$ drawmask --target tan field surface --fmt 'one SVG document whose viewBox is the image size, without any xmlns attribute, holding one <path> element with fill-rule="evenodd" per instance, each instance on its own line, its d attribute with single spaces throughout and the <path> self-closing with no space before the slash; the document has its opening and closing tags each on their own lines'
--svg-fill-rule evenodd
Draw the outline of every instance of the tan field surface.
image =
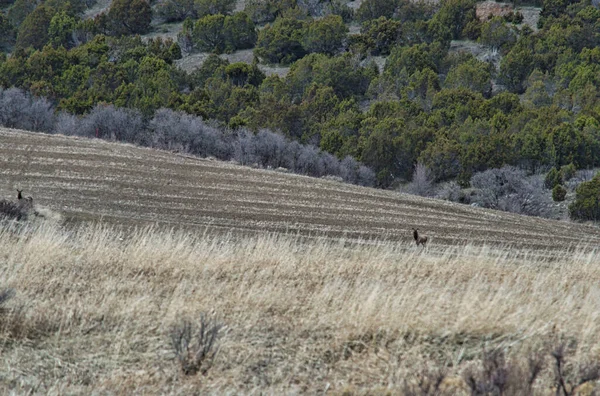
<svg viewBox="0 0 600 396">
<path fill-rule="evenodd" d="M 4 130 L 0 131 L 0 196 L 13 199 L 20 187 L 48 217 L 25 224 L 12 223 L 0 225 L 0 394 L 114 395 L 145 394 L 202 395 L 206 394 L 461 395 L 592 395 L 600 372 L 600 262 L 597 250 L 600 232 L 589 226 L 530 218 L 316 179 L 100 141 Z M 430 238 L 425 250 L 415 246 L 409 230 L 416 225 Z M 215 343 L 210 344 L 210 331 L 199 343 L 198 328 L 202 322 L 215 331 Z M 62 215 L 62 223 L 50 222 L 51 213 Z"/>
<path fill-rule="evenodd" d="M 63 214 L 68 222 L 75 222 L 101 219 L 106 222 L 127 225 L 146 225 L 158 223 L 166 226 L 243 232 L 250 233 L 267 231 L 353 240 L 393 240 L 405 246 L 414 246 L 411 229 L 416 227 L 429 238 L 430 246 L 465 244 L 503 244 L 517 248 L 562 249 L 584 244 L 596 246 L 600 243 L 600 229 L 595 227 L 516 215 L 403 194 L 273 171 L 254 169 L 233 164 L 98 140 L 39 134 L 0 129 L 0 198 L 16 198 L 16 187 L 35 198 L 36 203 Z"/>
</svg>

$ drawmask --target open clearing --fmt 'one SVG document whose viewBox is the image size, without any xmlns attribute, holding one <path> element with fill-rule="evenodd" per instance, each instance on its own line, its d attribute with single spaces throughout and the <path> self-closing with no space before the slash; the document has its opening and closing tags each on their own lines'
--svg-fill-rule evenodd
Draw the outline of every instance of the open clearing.
<svg viewBox="0 0 600 396">
<path fill-rule="evenodd" d="M 144 225 L 158 223 L 169 226 L 247 232 L 278 232 L 354 240 L 393 240 L 410 247 L 412 243 L 411 228 L 417 227 L 430 238 L 431 245 L 482 244 L 505 244 L 520 248 L 563 249 L 582 244 L 599 245 L 600 229 L 583 225 L 521 216 L 387 191 L 360 187 L 337 182 L 266 170 L 253 169 L 232 164 L 98 140 L 49 135 L 2 129 L 0 133 L 0 197 L 13 198 L 16 188 L 21 188 L 38 203 L 62 214 L 70 223 L 101 218 L 105 221 L 126 225 Z"/>
<path fill-rule="evenodd" d="M 508 357 L 490 370 L 494 383 L 505 381 L 504 394 L 557 394 L 552 352 L 564 344 L 566 357 L 565 378 L 568 390 L 579 384 L 580 394 L 588 394 L 596 385 L 588 380 L 600 356 L 600 268 L 597 250 L 600 232 L 589 226 L 525 217 L 312 178 L 251 168 L 109 142 L 2 129 L 0 135 L 0 196 L 14 198 L 17 186 L 41 205 L 64 216 L 66 228 L 42 222 L 40 227 L 0 227 L 0 394 L 407 394 L 469 395 L 469 377 L 480 378 L 480 385 L 492 380 L 480 371 L 482 351 L 502 351 Z M 219 354 L 204 374 L 184 375 L 171 343 L 172 330 L 188 319 L 196 326 L 202 314 L 223 324 Z M 533 355 L 540 357 L 541 370 L 531 392 L 523 391 L 528 357 Z M 415 225 L 431 238 L 426 250 L 414 245 L 410 230 Z M 423 383 L 438 378 L 438 369 L 446 375 L 435 392 L 425 392 Z M 2 302 L 3 291 L 12 288 L 16 296 Z"/>
</svg>

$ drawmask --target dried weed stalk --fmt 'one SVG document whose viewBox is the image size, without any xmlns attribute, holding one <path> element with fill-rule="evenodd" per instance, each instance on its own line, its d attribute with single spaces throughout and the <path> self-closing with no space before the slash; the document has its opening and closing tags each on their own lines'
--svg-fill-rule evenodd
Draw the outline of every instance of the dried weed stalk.
<svg viewBox="0 0 600 396">
<path fill-rule="evenodd" d="M 194 375 L 200 371 L 204 376 L 212 365 L 219 350 L 218 342 L 224 325 L 208 318 L 202 313 L 198 329 L 191 321 L 185 319 L 172 327 L 170 333 L 171 343 L 182 370 L 185 375 Z"/>
</svg>

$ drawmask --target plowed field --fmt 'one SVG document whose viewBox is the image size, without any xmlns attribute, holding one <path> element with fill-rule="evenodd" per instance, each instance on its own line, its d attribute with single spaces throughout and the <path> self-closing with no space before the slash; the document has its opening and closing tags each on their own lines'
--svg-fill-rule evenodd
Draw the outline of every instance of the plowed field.
<svg viewBox="0 0 600 396">
<path fill-rule="evenodd" d="M 430 238 L 430 246 L 465 244 L 504 244 L 527 249 L 562 249 L 581 244 L 599 244 L 600 230 L 589 226 L 522 216 L 374 189 L 268 170 L 254 169 L 233 164 L 98 140 L 48 135 L 0 129 L 0 197 L 13 198 L 16 188 L 21 188 L 39 204 L 60 212 L 69 223 L 97 219 L 122 225 L 143 225 L 156 223 L 167 226 L 249 233 L 262 232 L 284 232 L 308 236 L 321 236 L 354 240 L 386 239 L 412 245 L 411 227 L 417 227 Z"/>
</svg>

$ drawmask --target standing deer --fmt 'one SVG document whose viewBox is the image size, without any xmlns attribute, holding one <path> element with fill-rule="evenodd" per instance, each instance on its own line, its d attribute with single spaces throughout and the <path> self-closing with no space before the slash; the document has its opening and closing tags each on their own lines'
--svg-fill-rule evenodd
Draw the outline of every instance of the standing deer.
<svg viewBox="0 0 600 396">
<path fill-rule="evenodd" d="M 416 242 L 416 244 L 417 246 L 422 245 L 424 248 L 428 240 L 427 236 L 419 236 L 418 230 L 419 229 L 413 228 L 413 236 Z"/>
<path fill-rule="evenodd" d="M 16 189 L 18 190 L 16 190 L 18 194 L 17 198 L 18 200 L 22 200 L 23 198 L 22 194 L 22 190 Z"/>
</svg>

